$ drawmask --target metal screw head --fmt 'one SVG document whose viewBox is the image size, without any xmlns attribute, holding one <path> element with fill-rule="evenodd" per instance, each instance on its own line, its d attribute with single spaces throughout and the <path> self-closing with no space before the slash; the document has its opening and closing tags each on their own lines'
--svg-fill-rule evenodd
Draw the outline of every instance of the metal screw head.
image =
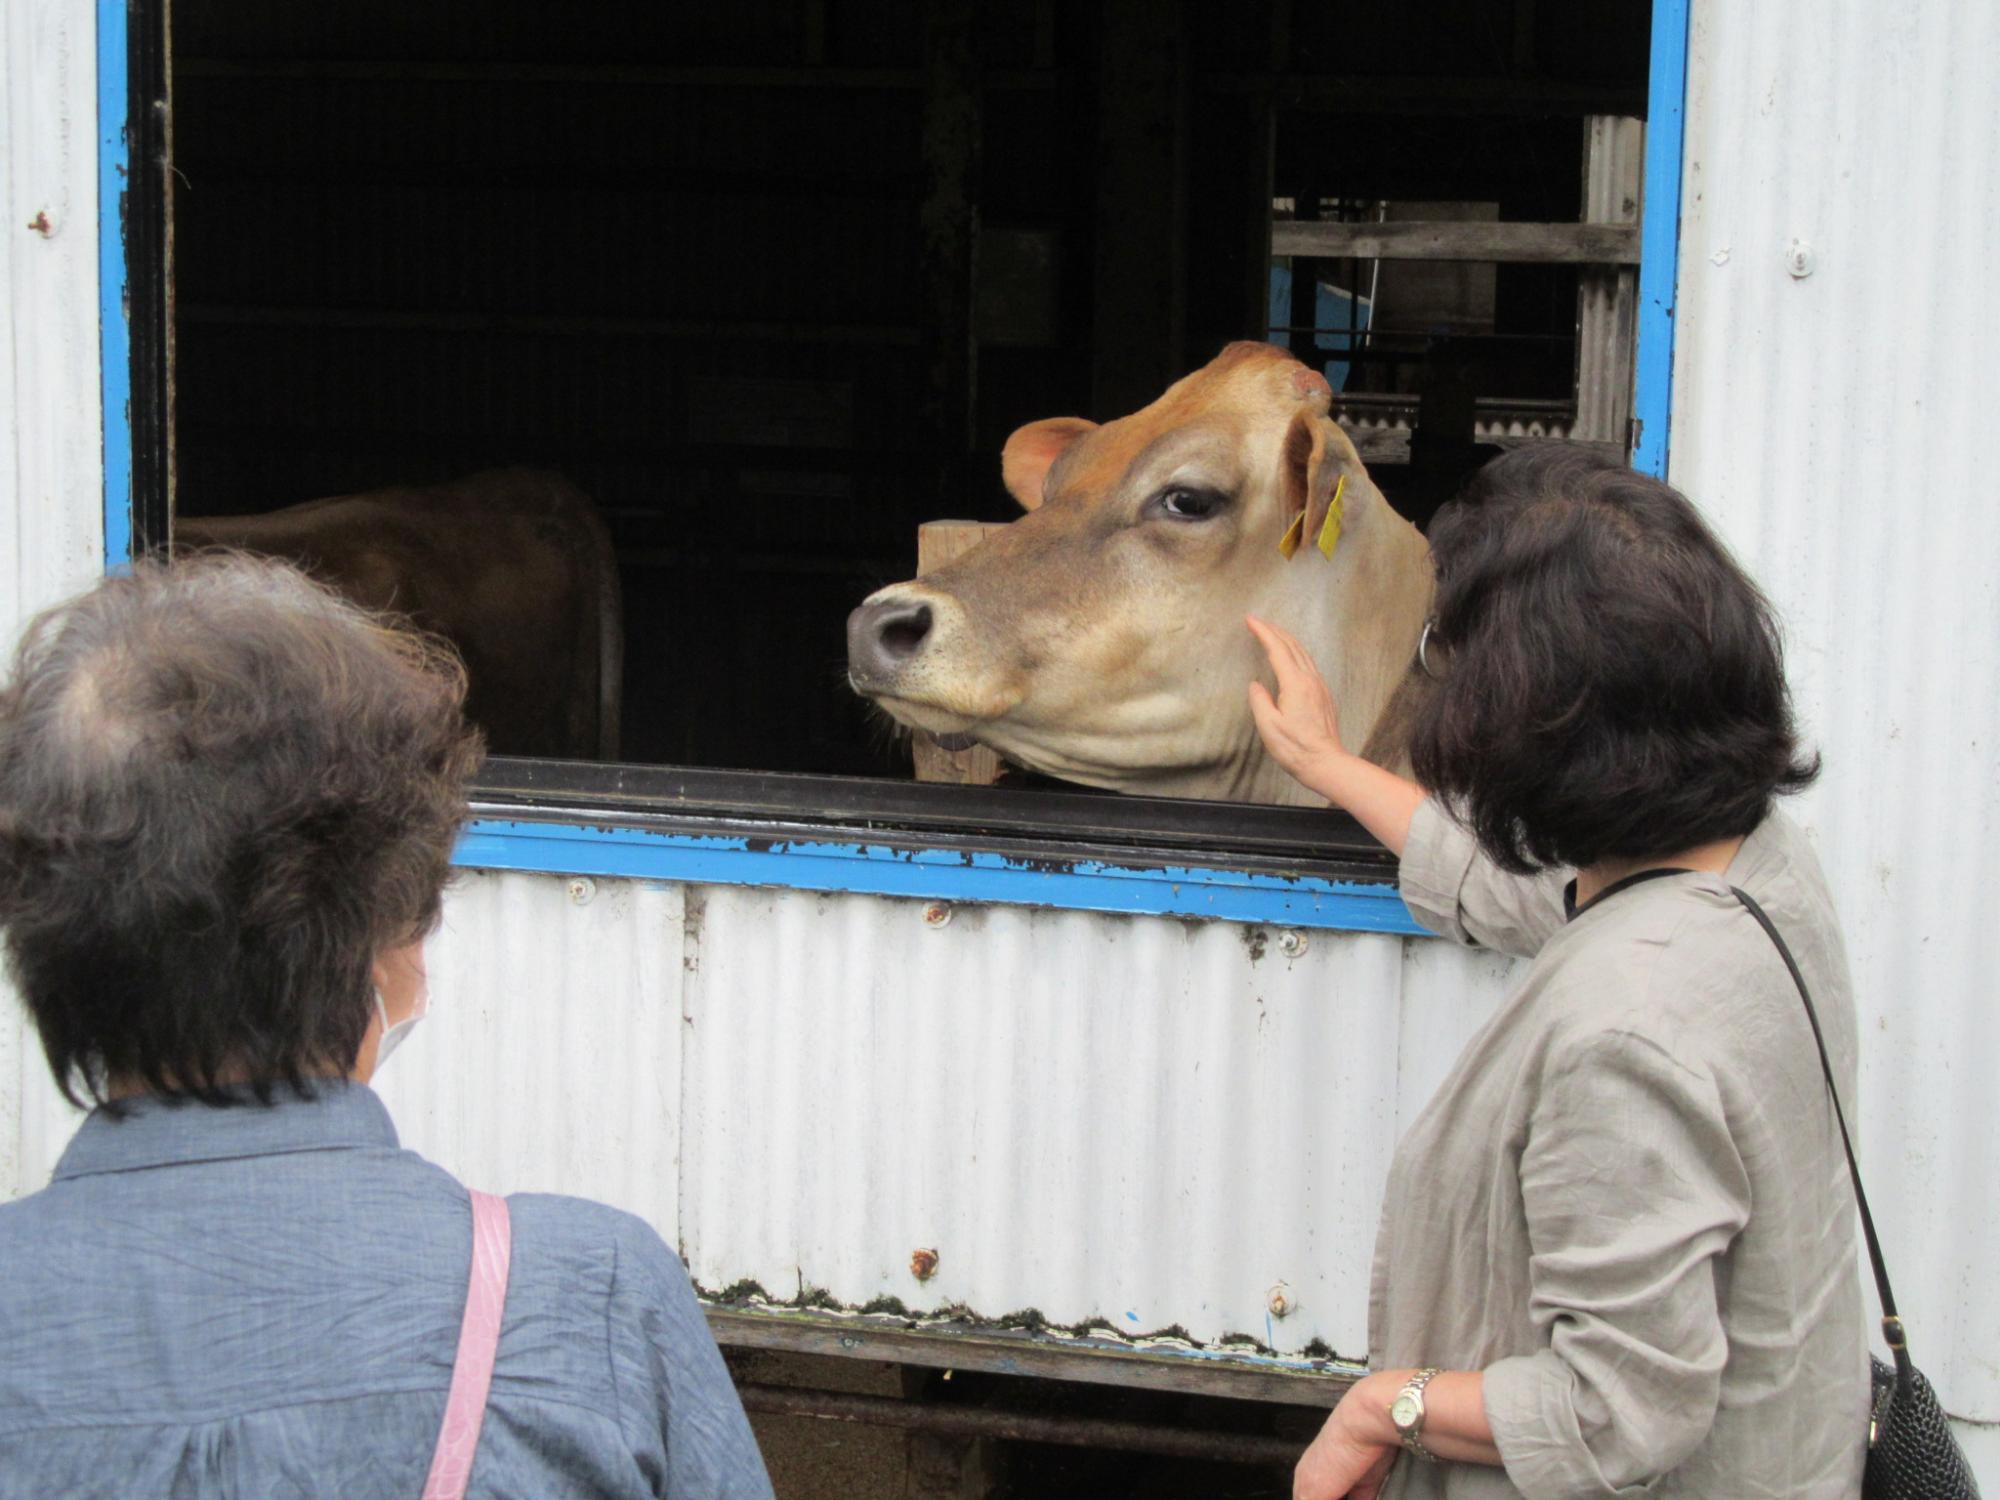
<svg viewBox="0 0 2000 1500">
<path fill-rule="evenodd" d="M 1802 279 L 1812 274 L 1815 264 L 1814 254 L 1810 246 L 1802 240 L 1793 240 L 1785 255 L 1785 265 L 1788 272 L 1794 279 Z"/>
<path fill-rule="evenodd" d="M 570 877 L 566 887 L 569 898 L 573 904 L 580 906 L 588 903 L 595 897 L 596 889 L 594 881 L 587 877 Z"/>
<path fill-rule="evenodd" d="M 1293 1310 L 1294 1304 L 1290 1296 L 1288 1284 L 1281 1282 L 1270 1288 L 1267 1299 L 1268 1310 L 1273 1317 L 1283 1319 Z"/>
<path fill-rule="evenodd" d="M 935 902 L 926 905 L 923 910 L 923 920 L 926 925 L 933 928 L 942 928 L 950 923 L 952 916 L 952 908 L 949 903 Z"/>
<path fill-rule="evenodd" d="M 933 1248 L 918 1248 L 912 1252 L 910 1263 L 911 1274 L 919 1281 L 928 1281 L 936 1272 L 940 1259 L 938 1251 Z"/>
<path fill-rule="evenodd" d="M 1305 935 L 1297 930 L 1287 929 L 1278 935 L 1278 950 L 1288 958 L 1296 958 L 1301 956 L 1308 950 L 1308 941 Z"/>
</svg>

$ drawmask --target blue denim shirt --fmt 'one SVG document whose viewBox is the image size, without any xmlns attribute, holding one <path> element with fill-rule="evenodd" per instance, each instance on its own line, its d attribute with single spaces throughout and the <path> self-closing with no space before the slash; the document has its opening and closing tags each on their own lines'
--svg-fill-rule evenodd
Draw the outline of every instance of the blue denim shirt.
<svg viewBox="0 0 2000 1500">
<path fill-rule="evenodd" d="M 335 1084 L 312 1099 L 221 1109 L 143 1101 L 122 1121 L 97 1111 L 85 1121 L 44 1191 L 0 1207 L 0 1497 L 338 1497 L 418 1500 L 450 1382 L 470 1263 L 470 1209 L 465 1189 L 444 1171 L 403 1150 L 379 1098 L 363 1085 Z M 772 1492 L 747 1422 L 678 1260 L 642 1220 L 584 1200 L 526 1193 L 509 1199 L 514 1246 L 497 1362 L 469 1495 L 767 1499 Z"/>
</svg>

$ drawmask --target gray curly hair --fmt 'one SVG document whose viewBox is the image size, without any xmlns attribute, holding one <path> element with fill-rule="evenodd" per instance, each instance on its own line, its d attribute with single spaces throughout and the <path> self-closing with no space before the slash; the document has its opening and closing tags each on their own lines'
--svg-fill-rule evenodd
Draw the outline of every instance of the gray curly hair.
<svg viewBox="0 0 2000 1500">
<path fill-rule="evenodd" d="M 285 564 L 217 553 L 172 563 L 144 562 L 41 616 L 28 627 L 0 696 L 0 921 L 8 962 L 63 1094 L 105 1102 L 113 1085 L 230 1104 L 238 1082 L 267 1104 L 277 1083 L 309 1093 L 311 1078 L 351 1068 L 368 1022 L 374 956 L 434 926 L 481 741 L 463 719 L 464 671 L 448 647 L 358 609 Z"/>
</svg>

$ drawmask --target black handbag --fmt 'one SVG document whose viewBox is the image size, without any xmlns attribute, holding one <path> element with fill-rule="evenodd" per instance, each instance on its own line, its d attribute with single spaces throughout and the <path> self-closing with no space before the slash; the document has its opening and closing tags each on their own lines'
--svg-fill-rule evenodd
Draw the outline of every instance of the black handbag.
<svg viewBox="0 0 2000 1500">
<path fill-rule="evenodd" d="M 1744 891 L 1732 887 L 1733 895 L 1759 923 L 1778 950 L 1805 1003 L 1849 1165 L 1857 1206 L 1883 1313 L 1882 1325 L 1893 1359 L 1893 1365 L 1871 1355 L 1872 1404 L 1862 1493 L 1865 1500 L 1979 1500 L 1977 1483 L 1931 1385 L 1912 1363 L 1844 1118 L 1817 1016 L 1805 980 L 1787 944 L 1757 902 Z"/>
</svg>

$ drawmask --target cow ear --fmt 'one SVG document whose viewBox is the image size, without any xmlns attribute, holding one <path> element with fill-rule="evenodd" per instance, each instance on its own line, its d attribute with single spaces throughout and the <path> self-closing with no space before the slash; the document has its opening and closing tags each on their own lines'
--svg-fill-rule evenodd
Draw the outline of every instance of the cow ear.
<svg viewBox="0 0 2000 1500">
<path fill-rule="evenodd" d="M 1082 418 L 1059 417 L 1028 424 L 1015 431 L 1004 446 L 1002 457 L 1003 483 L 1024 510 L 1033 511 L 1041 505 L 1048 473 L 1058 459 L 1073 444 L 1098 425 Z"/>
<path fill-rule="evenodd" d="M 1304 512 L 1299 533 L 1311 543 L 1327 534 L 1327 515 L 1337 493 L 1345 494 L 1357 492 L 1367 473 L 1349 437 L 1331 417 L 1311 410 L 1296 413 L 1287 433 L 1283 449 L 1282 489 L 1288 521 Z"/>
</svg>

